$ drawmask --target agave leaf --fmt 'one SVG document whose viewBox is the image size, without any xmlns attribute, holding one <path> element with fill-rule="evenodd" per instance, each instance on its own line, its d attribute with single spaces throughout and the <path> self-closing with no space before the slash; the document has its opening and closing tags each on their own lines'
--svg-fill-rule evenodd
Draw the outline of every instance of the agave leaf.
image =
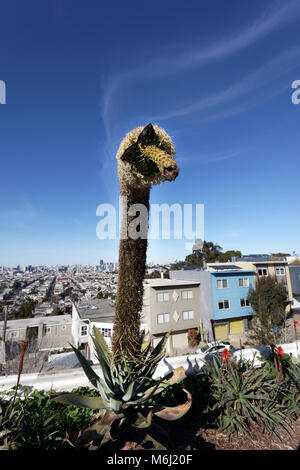
<svg viewBox="0 0 300 470">
<path fill-rule="evenodd" d="M 75 346 L 70 345 L 74 351 L 86 375 L 89 380 L 94 387 L 97 387 L 97 382 L 99 379 L 99 377 L 94 371 L 86 359 L 81 353 L 79 350 L 74 347 Z"/>
<path fill-rule="evenodd" d="M 185 370 L 183 366 L 180 366 L 172 371 L 171 373 L 167 375 L 159 381 L 158 381 L 156 385 L 150 388 L 145 392 L 143 396 L 141 402 L 144 402 L 149 399 L 153 396 L 159 393 L 160 393 L 170 386 L 180 382 L 186 378 Z"/>
<path fill-rule="evenodd" d="M 126 402 L 130 401 L 133 399 L 137 392 L 139 385 L 140 384 L 136 381 L 134 381 L 130 383 L 126 391 L 126 392 L 122 398 L 123 401 Z"/>
<path fill-rule="evenodd" d="M 95 337 L 92 337 L 93 342 L 96 350 L 96 354 L 101 368 L 103 373 L 104 378 L 108 385 L 112 387 L 113 385 L 113 381 L 111 371 L 110 364 L 107 359 L 106 351 L 103 348 L 101 337 L 102 337 L 103 341 L 105 341 L 100 332 L 95 328 L 96 334 L 95 332 Z M 98 339 L 100 339 L 100 342 L 98 342 Z"/>
<path fill-rule="evenodd" d="M 97 381 L 97 387 L 99 390 L 102 397 L 102 392 L 103 390 L 108 397 L 115 395 L 114 394 L 114 389 L 110 388 L 108 384 L 103 379 L 99 377 Z"/>
<path fill-rule="evenodd" d="M 143 341 L 141 347 L 141 351 L 146 355 L 149 349 L 151 344 L 150 341 Z"/>
<path fill-rule="evenodd" d="M 143 429 L 148 427 L 151 426 L 152 420 L 152 412 L 150 411 L 146 417 L 144 416 L 139 412 L 136 420 L 133 425 L 134 427 Z"/>
<path fill-rule="evenodd" d="M 163 378 L 163 382 L 167 382 L 169 386 L 170 385 L 173 385 L 179 383 L 186 378 L 186 375 L 185 370 L 183 366 L 179 366 L 181 367 L 178 367 L 172 371 Z"/>
<path fill-rule="evenodd" d="M 122 412 L 123 408 L 123 402 L 119 400 L 113 399 L 115 398 L 110 398 L 110 408 L 114 413 L 119 414 Z"/>
<path fill-rule="evenodd" d="M 163 355 L 163 351 L 167 341 L 170 335 L 170 332 L 169 332 L 164 335 L 164 336 L 159 342 L 153 350 L 150 355 L 149 358 L 150 362 L 152 360 L 160 360 L 162 355 Z"/>
<path fill-rule="evenodd" d="M 94 338 L 93 337 L 95 346 L 96 346 L 97 343 L 99 354 L 101 351 L 102 358 L 103 356 L 106 360 L 107 364 L 110 364 L 111 360 L 111 354 L 109 350 L 108 346 L 103 336 L 98 329 L 94 326 L 93 329 L 95 337 Z"/>
<path fill-rule="evenodd" d="M 73 393 L 69 392 L 71 393 L 65 393 L 56 397 L 52 398 L 53 401 L 69 405 L 74 405 L 79 407 L 83 407 L 93 409 L 106 409 L 106 405 L 101 397 L 93 397 L 83 396 Z"/>
<path fill-rule="evenodd" d="M 92 442 L 95 445 L 100 445 L 105 437 L 109 432 L 110 434 L 110 430 L 112 423 L 119 417 L 115 413 L 110 410 L 105 413 L 105 414 L 102 418 L 96 421 L 84 431 L 80 435 L 77 439 L 75 444 L 77 448 L 78 447 L 84 446 L 88 443 Z"/>
<path fill-rule="evenodd" d="M 183 389 L 186 393 L 188 398 L 187 402 L 181 405 L 174 407 L 166 407 L 160 411 L 154 413 L 157 417 L 170 421 L 176 420 L 184 416 L 189 410 L 192 404 L 192 397 L 191 395 L 187 390 Z"/>
</svg>

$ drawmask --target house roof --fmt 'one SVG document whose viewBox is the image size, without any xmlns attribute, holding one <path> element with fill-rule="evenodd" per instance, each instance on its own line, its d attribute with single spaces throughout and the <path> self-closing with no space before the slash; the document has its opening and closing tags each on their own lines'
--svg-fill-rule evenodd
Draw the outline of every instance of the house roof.
<svg viewBox="0 0 300 470">
<path fill-rule="evenodd" d="M 12 320 L 7 320 L 7 330 L 13 330 L 26 329 L 27 327 L 45 325 L 49 326 L 54 325 L 72 324 L 72 316 L 69 314 L 65 315 L 59 315 L 43 317 L 28 318 Z M 3 329 L 4 321 L 0 321 L 0 332 Z"/>
<path fill-rule="evenodd" d="M 82 300 L 80 304 L 75 306 L 81 319 L 86 319 L 90 320 L 94 322 L 112 322 L 115 312 L 115 307 L 109 299 L 96 299 L 92 300 Z"/>
<path fill-rule="evenodd" d="M 195 287 L 199 286 L 200 282 L 196 281 L 181 280 L 169 279 L 164 279 L 159 278 L 155 279 L 148 279 L 144 280 L 144 286 L 150 285 L 149 286 L 154 288 L 159 287 L 164 287 L 168 288 L 175 287 L 182 287 L 191 286 Z"/>
</svg>

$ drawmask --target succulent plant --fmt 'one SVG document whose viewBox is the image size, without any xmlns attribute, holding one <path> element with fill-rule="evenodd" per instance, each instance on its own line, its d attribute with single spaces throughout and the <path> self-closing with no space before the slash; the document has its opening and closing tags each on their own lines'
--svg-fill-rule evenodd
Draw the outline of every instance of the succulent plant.
<svg viewBox="0 0 300 470">
<path fill-rule="evenodd" d="M 99 397 L 90 397 L 82 396 L 72 393 L 65 393 L 57 396 L 52 400 L 69 405 L 75 405 L 98 410 L 93 423 L 77 440 L 75 445 L 80 446 L 87 442 L 94 448 L 109 442 L 111 443 L 117 441 L 120 446 L 130 439 L 134 442 L 145 440 L 148 433 L 157 441 L 162 436 L 165 443 L 169 440 L 159 424 L 158 418 L 171 421 L 181 418 L 191 408 L 192 398 L 189 392 L 185 390 L 187 397 L 186 403 L 173 407 L 165 407 L 155 404 L 153 397 L 172 385 L 180 382 L 186 377 L 184 367 L 179 367 L 163 378 L 156 380 L 152 378 L 158 364 L 164 355 L 164 347 L 170 334 L 166 334 L 153 350 L 149 342 L 141 346 L 141 356 L 138 363 L 129 359 L 124 358 L 123 362 L 115 361 L 101 333 L 94 326 L 92 339 L 102 372 L 102 377 L 96 374 L 92 367 L 78 349 L 72 346 L 90 382 L 99 392 Z"/>
</svg>

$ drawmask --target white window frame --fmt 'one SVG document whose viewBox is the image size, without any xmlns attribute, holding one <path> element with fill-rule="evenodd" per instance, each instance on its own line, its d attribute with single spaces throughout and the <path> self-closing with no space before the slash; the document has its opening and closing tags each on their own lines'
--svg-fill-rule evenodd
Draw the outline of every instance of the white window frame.
<svg viewBox="0 0 300 470">
<path fill-rule="evenodd" d="M 185 290 L 181 292 L 181 298 L 184 300 L 188 300 L 193 299 L 193 291 L 191 290 Z"/>
<path fill-rule="evenodd" d="M 111 336 L 111 328 L 101 328 L 101 333 L 103 336 L 104 337 L 110 338 Z"/>
<path fill-rule="evenodd" d="M 183 311 L 182 314 L 182 319 L 185 321 L 189 320 L 193 320 L 194 318 L 194 311 L 192 310 L 188 310 L 190 311 Z"/>
<path fill-rule="evenodd" d="M 285 276 L 285 267 L 283 266 L 281 267 L 276 267 L 275 270 L 276 276 Z M 283 273 L 278 273 L 277 270 L 283 270 Z"/>
<path fill-rule="evenodd" d="M 159 313 L 161 314 L 157 314 L 157 324 L 162 324 L 171 322 L 170 321 L 170 313 Z M 159 320 L 161 319 L 162 321 Z"/>
<path fill-rule="evenodd" d="M 80 325 L 80 336 L 87 336 L 88 334 L 88 325 Z M 84 333 L 83 334 L 83 329 L 86 329 L 86 332 Z"/>
<path fill-rule="evenodd" d="M 228 280 L 226 279 L 217 279 L 216 282 L 217 285 L 217 289 L 221 289 L 228 288 Z M 219 288 L 218 283 L 222 283 L 222 286 L 220 287 Z M 224 281 L 226 285 L 224 287 Z"/>
<path fill-rule="evenodd" d="M 18 338 L 19 336 L 19 331 L 17 330 L 13 330 L 15 331 L 11 331 L 10 334 L 10 338 Z"/>
<path fill-rule="evenodd" d="M 157 302 L 164 302 L 169 301 L 169 292 L 161 292 L 157 293 Z"/>
<path fill-rule="evenodd" d="M 230 300 L 228 299 L 224 299 L 222 300 L 218 300 L 218 309 L 221 310 L 229 310 L 230 308 Z M 228 302 L 228 307 L 226 307 L 220 308 L 220 305 L 219 305 L 222 301 L 223 305 L 225 302 Z"/>
<path fill-rule="evenodd" d="M 240 278 L 238 279 L 239 285 L 239 287 L 249 287 L 249 278 Z M 242 280 L 242 284 L 241 286 L 241 282 Z M 246 285 L 245 283 L 246 280 Z"/>
<path fill-rule="evenodd" d="M 248 299 L 247 298 L 246 296 L 245 298 L 241 298 L 240 301 L 240 307 L 243 308 L 250 307 L 250 303 Z M 245 303 L 245 305 L 242 305 L 242 301 L 244 301 Z M 248 306 L 246 303 L 247 300 L 248 304 Z"/>
<path fill-rule="evenodd" d="M 268 276 L 268 267 L 264 267 L 262 268 L 257 268 L 258 272 L 258 276 L 261 277 Z M 266 274 L 259 274 L 259 270 L 265 270 L 266 272 Z"/>
</svg>

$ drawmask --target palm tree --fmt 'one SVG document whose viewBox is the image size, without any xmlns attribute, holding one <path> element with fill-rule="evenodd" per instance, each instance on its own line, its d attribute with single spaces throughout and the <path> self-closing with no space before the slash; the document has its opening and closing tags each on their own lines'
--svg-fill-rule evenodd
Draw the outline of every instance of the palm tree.
<svg viewBox="0 0 300 470">
<path fill-rule="evenodd" d="M 147 244 L 148 217 L 150 190 L 152 185 L 159 184 L 166 180 L 172 181 L 178 176 L 179 170 L 174 159 L 175 149 L 173 142 L 166 132 L 156 125 L 149 124 L 145 127 L 139 127 L 129 132 L 121 142 L 116 156 L 118 163 L 118 170 L 120 185 L 120 194 L 123 203 L 122 208 L 121 238 L 119 248 L 119 271 L 115 310 L 114 327 L 112 342 L 113 355 L 117 360 L 125 357 L 137 359 L 140 348 L 140 315 L 143 304 L 143 283 L 145 272 Z M 139 227 L 141 236 L 137 237 L 130 236 L 129 226 L 136 217 L 127 213 L 134 204 L 140 204 L 147 209 L 146 220 Z"/>
</svg>

